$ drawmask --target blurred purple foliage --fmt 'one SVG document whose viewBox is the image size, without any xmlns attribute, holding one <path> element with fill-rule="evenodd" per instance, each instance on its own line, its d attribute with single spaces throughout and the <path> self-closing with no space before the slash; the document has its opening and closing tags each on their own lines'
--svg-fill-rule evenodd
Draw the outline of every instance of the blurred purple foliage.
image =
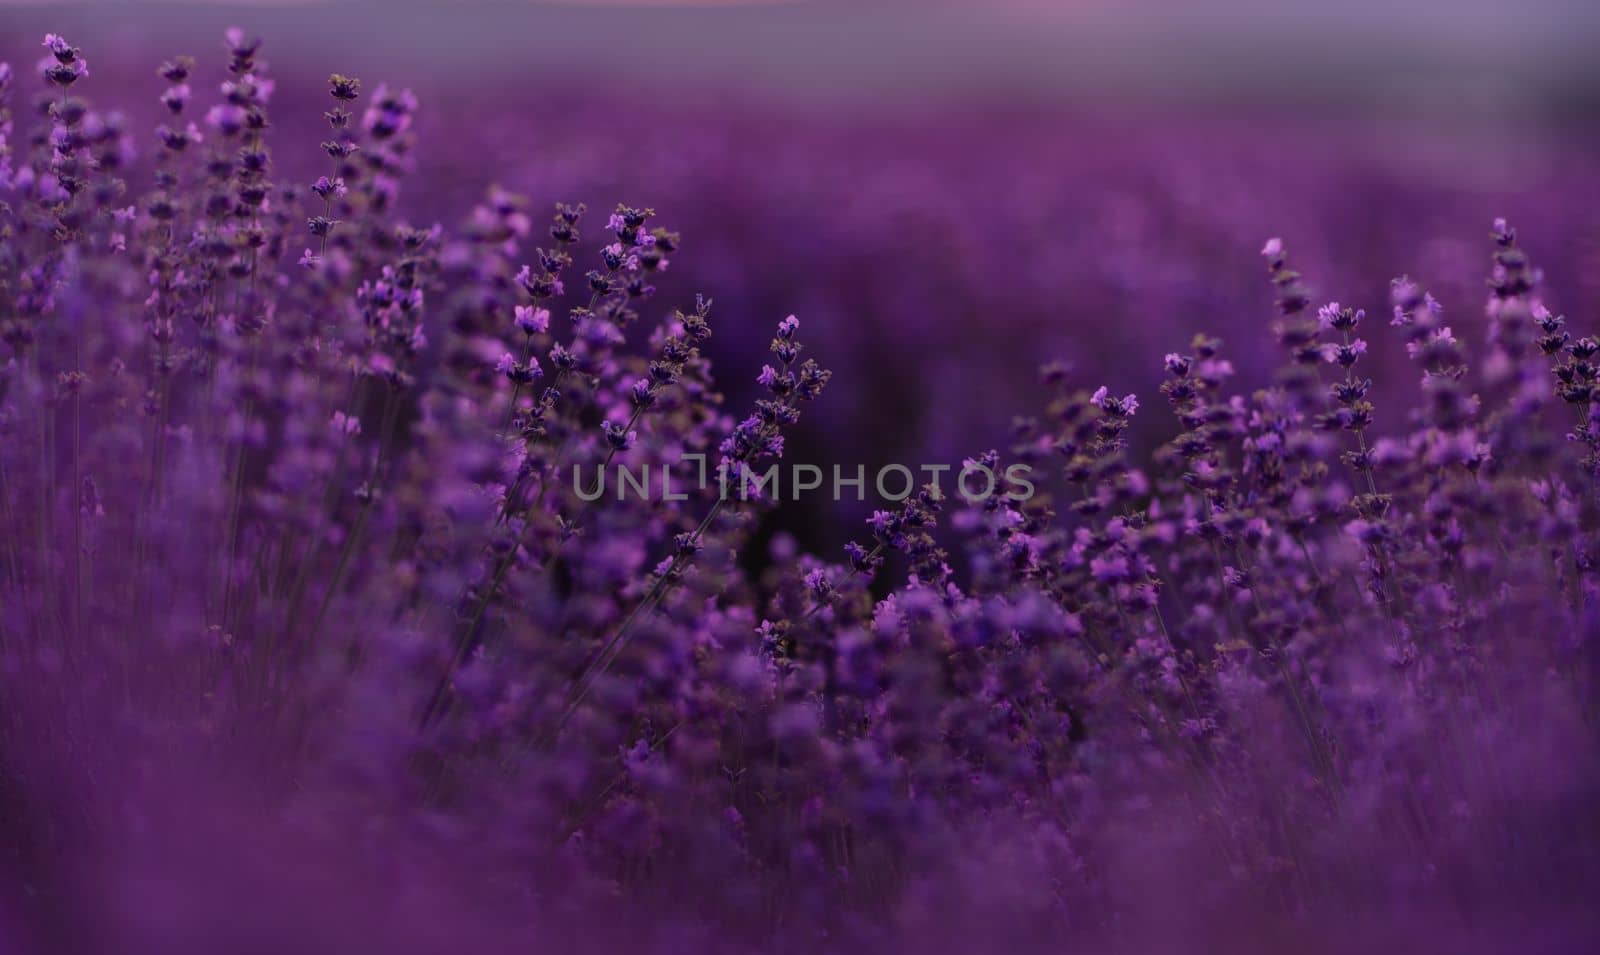
<svg viewBox="0 0 1600 955">
<path fill-rule="evenodd" d="M 172 58 L 143 86 L 105 82 L 96 56 L 54 35 L 0 76 L 0 940 L 5 951 L 1035 951 L 1284 950 L 1586 951 L 1596 943 L 1600 465 L 1594 164 L 1536 123 L 1514 136 L 1322 121 L 965 112 L 830 115 L 522 92 L 465 106 L 335 74 L 315 95 L 302 75 L 278 87 L 249 35 L 230 33 L 226 57 Z M 895 502 L 581 498 L 572 468 L 670 466 L 697 452 L 738 471 L 784 462 L 1028 465 L 1041 477 L 1036 497 L 965 502 L 947 485 Z"/>
</svg>

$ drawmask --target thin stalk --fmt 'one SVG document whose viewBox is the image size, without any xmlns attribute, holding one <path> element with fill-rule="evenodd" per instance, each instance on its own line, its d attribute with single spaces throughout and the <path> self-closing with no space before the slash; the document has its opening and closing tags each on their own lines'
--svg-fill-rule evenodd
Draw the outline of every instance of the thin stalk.
<svg viewBox="0 0 1600 955">
<path fill-rule="evenodd" d="M 343 576 L 356 546 L 366 527 L 372 509 L 377 499 L 377 484 L 382 473 L 398 411 L 397 392 L 391 386 L 386 394 L 384 415 L 377 457 L 375 461 L 367 494 L 356 521 L 346 539 L 335 566 L 333 574 L 307 635 L 308 641 L 315 641 L 327 612 L 342 583 Z"/>
<path fill-rule="evenodd" d="M 603 647 L 600 653 L 580 675 L 575 692 L 556 727 L 557 732 L 564 727 L 594 685 L 620 653 L 633 626 L 657 606 L 690 558 L 688 553 L 678 553 L 646 596 L 623 621 L 614 635 Z M 726 503 L 726 497 L 719 497 L 691 535 L 690 544 L 696 544 L 719 514 Z"/>
<path fill-rule="evenodd" d="M 250 422 L 254 412 L 254 401 L 253 396 L 245 401 L 243 420 L 243 430 L 237 442 L 225 529 L 224 564 L 224 589 L 219 624 L 226 630 L 228 625 L 234 588 L 235 566 L 244 487 L 244 469 L 249 439 Z M 246 379 L 254 376 L 260 345 L 259 337 L 252 340 Z"/>
</svg>

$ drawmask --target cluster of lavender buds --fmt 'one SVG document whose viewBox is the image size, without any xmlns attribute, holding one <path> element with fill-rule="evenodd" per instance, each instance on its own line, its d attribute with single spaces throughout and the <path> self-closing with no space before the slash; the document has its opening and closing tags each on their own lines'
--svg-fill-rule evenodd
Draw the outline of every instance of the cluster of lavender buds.
<svg viewBox="0 0 1600 955">
<path fill-rule="evenodd" d="M 1410 278 L 1394 279 L 1389 302 L 1320 305 L 1278 238 L 1263 249 L 1276 310 L 1224 329 L 1281 345 L 1281 373 L 1255 377 L 1213 336 L 1104 374 L 1162 384 L 1146 398 L 1057 364 L 1043 370 L 1036 411 L 930 483 L 876 505 L 857 542 L 819 555 L 773 529 L 780 462 L 802 461 L 801 412 L 818 435 L 858 414 L 831 384 L 834 340 L 785 310 L 765 319 L 675 294 L 664 273 L 689 245 L 650 209 L 619 204 L 609 215 L 493 186 L 452 225 L 407 219 L 401 190 L 420 146 L 412 93 L 334 73 L 320 89 L 326 142 L 284 138 L 261 41 L 229 30 L 219 57 L 173 57 L 139 95 L 162 122 L 145 136 L 105 109 L 82 51 L 53 33 L 33 74 L 0 64 L 0 952 L 605 951 L 728 953 L 1392 950 L 1581 952 L 1600 937 L 1600 342 L 1543 303 L 1542 273 L 1504 220 L 1484 242 L 1490 283 L 1479 343 L 1456 338 L 1441 303 Z M 703 478 L 657 494 L 592 494 L 584 477 L 693 473 Z M 725 331 L 760 346 L 723 399 L 708 356 Z"/>
</svg>

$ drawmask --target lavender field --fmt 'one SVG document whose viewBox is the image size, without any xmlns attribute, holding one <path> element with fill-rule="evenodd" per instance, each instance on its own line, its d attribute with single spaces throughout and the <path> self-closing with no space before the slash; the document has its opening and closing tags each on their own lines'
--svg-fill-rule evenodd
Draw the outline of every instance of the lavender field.
<svg viewBox="0 0 1600 955">
<path fill-rule="evenodd" d="M 729 953 L 1590 952 L 1600 941 L 1600 315 L 1600 152 L 1589 120 L 1600 84 L 1580 51 L 1595 18 L 1548 2 L 1504 26 L 1477 2 L 1300 20 L 1239 0 L 1209 19 L 1157 4 L 1002 4 L 978 18 L 946 4 L 448 5 L 408 1 L 383 11 L 370 3 L 0 5 L 0 953 L 437 952 Z"/>
</svg>

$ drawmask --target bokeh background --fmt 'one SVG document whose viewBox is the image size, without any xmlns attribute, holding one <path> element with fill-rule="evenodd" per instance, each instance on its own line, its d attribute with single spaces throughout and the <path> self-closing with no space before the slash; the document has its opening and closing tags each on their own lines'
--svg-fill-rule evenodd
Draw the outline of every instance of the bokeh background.
<svg viewBox="0 0 1600 955">
<path fill-rule="evenodd" d="M 1274 313 L 1258 252 L 1266 237 L 1280 235 L 1320 296 L 1383 311 L 1389 279 L 1408 273 L 1442 298 L 1459 336 L 1481 339 L 1489 221 L 1510 216 L 1548 277 L 1548 300 L 1586 333 L 1600 320 L 1600 57 L 1600 6 L 1575 0 L 1350 0 L 1332 5 L 1256 0 L 991 0 L 987 2 L 539 2 L 461 0 L 0 2 L 0 56 L 29 66 L 44 31 L 63 32 L 84 49 L 94 70 L 82 93 L 154 126 L 160 59 L 185 52 L 201 59 L 199 98 L 222 76 L 221 30 L 234 23 L 262 36 L 279 88 L 274 110 L 276 175 L 308 180 L 318 172 L 322 80 L 332 70 L 413 88 L 422 100 L 416 170 L 401 201 L 416 222 L 459 223 L 492 183 L 529 196 L 536 208 L 558 201 L 650 206 L 686 239 L 658 300 L 667 308 L 702 292 L 715 299 L 713 356 L 731 402 L 744 402 L 774 321 L 793 311 L 806 323 L 814 355 L 836 371 L 833 390 L 791 443 L 791 455 L 822 466 L 947 463 L 1003 442 L 1011 417 L 1040 411 L 1039 364 L 1064 360 L 1084 384 L 1149 395 L 1138 438 L 1154 443 L 1176 432 L 1154 392 L 1162 356 L 1203 330 L 1224 337 L 1245 389 L 1267 383 L 1280 354 L 1268 331 Z M 783 507 L 769 521 L 815 547 L 835 546 L 873 503 L 810 501 Z M 1415 374 L 1379 324 L 1373 330 L 1380 428 L 1403 419 Z"/>
</svg>

